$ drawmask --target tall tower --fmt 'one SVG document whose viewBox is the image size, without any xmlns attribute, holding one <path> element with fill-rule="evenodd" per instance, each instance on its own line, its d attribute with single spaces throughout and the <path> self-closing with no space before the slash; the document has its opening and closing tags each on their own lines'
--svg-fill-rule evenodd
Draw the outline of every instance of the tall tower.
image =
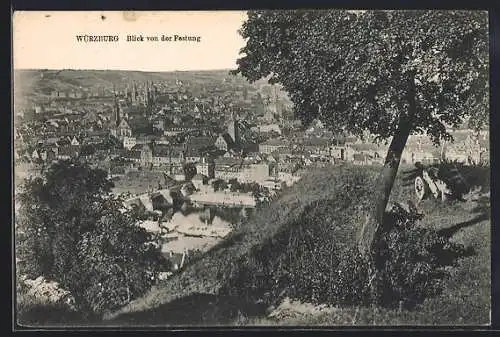
<svg viewBox="0 0 500 337">
<path fill-rule="evenodd" d="M 117 127 L 120 123 L 120 108 L 114 84 L 113 85 L 113 91 L 114 103 L 114 107 L 112 116 L 111 120 L 113 124 L 113 127 Z"/>
<path fill-rule="evenodd" d="M 120 106 L 118 101 L 115 95 L 115 99 L 114 116 L 113 120 L 116 127 L 117 126 L 120 124 Z"/>
<path fill-rule="evenodd" d="M 148 83 L 146 80 L 146 82 L 143 89 L 143 100 L 144 104 L 148 105 Z"/>
<path fill-rule="evenodd" d="M 149 106 L 151 103 L 151 98 L 152 100 L 151 93 L 151 84 L 148 80 L 147 82 L 147 100 L 146 104 Z"/>
<path fill-rule="evenodd" d="M 235 117 L 234 112 L 231 112 L 231 117 L 228 124 L 228 129 L 227 131 L 230 136 L 235 143 L 238 143 L 239 141 L 239 133 L 237 120 Z"/>
<path fill-rule="evenodd" d="M 154 102 L 156 98 L 156 87 L 153 81 L 151 81 L 150 91 L 151 93 L 151 100 Z"/>
<path fill-rule="evenodd" d="M 135 102 L 137 99 L 138 92 L 137 91 L 137 86 L 135 82 L 136 81 L 133 81 L 132 96 L 132 102 Z"/>
</svg>

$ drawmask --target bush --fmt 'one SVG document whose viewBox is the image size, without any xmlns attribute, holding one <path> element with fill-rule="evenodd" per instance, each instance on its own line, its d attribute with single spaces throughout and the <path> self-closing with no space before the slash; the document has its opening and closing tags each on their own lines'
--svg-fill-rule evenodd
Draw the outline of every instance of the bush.
<svg viewBox="0 0 500 337">
<path fill-rule="evenodd" d="M 272 237 L 254 246 L 235 263 L 227 280 L 220 290 L 221 294 L 240 296 L 252 301 L 264 301 L 267 305 L 275 304 L 286 296 L 306 302 L 339 305 L 366 305 L 373 301 L 369 285 L 367 264 L 358 252 L 356 235 L 362 222 L 361 211 L 371 196 L 369 187 L 373 177 L 361 172 L 350 172 L 348 177 L 338 177 L 339 181 L 345 181 L 332 193 L 335 199 L 316 201 L 306 207 L 296 221 L 288 222 Z M 445 267 L 463 252 L 463 247 L 452 244 L 435 230 L 419 227 L 418 222 L 422 216 L 413 211 L 408 211 L 396 204 L 386 215 L 384 228 L 392 228 L 381 237 L 376 256 L 377 267 L 380 272 L 375 282 L 377 304 L 390 307 L 398 305 L 402 302 L 409 307 L 421 302 L 427 297 L 436 295 L 441 291 L 442 279 L 446 276 Z"/>
<path fill-rule="evenodd" d="M 18 324 L 30 326 L 51 325 L 67 325 L 68 323 L 77 324 L 82 324 L 91 319 L 90 316 L 81 313 L 67 308 L 64 304 L 59 303 L 37 304 L 26 306 L 22 308 L 18 308 L 17 314 L 18 320 Z"/>
<path fill-rule="evenodd" d="M 154 246 L 155 237 L 137 225 L 137 218 L 130 212 L 122 212 L 123 201 L 108 194 L 111 187 L 104 171 L 92 169 L 84 164 L 63 161 L 52 165 L 43 177 L 25 181 L 24 189 L 18 196 L 20 203 L 19 213 L 16 217 L 16 256 L 20 261 L 17 266 L 20 274 L 25 275 L 29 278 L 43 277 L 50 281 L 55 281 L 74 296 L 78 309 L 82 312 L 94 315 L 100 315 L 108 310 L 115 309 L 144 294 L 155 282 L 164 260 L 158 247 Z"/>
<path fill-rule="evenodd" d="M 409 211 L 397 204 L 386 214 L 385 221 L 392 229 L 384 234 L 381 238 L 377 256 L 377 268 L 381 271 L 380 276 L 378 293 L 380 303 L 386 306 L 394 306 L 400 302 L 409 309 L 426 298 L 440 294 L 442 290 L 442 281 L 447 275 L 444 267 L 453 264 L 456 258 L 465 254 L 464 246 L 449 242 L 447 237 L 432 229 L 419 227 L 418 222 L 423 216 L 414 210 Z"/>
</svg>

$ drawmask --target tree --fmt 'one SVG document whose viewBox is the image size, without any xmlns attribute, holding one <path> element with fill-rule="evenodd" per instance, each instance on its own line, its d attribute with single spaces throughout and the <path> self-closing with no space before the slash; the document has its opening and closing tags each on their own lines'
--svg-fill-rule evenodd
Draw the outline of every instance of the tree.
<svg viewBox="0 0 500 337">
<path fill-rule="evenodd" d="M 63 161 L 52 165 L 41 178 L 29 179 L 25 182 L 23 191 L 18 196 L 20 207 L 19 214 L 16 218 L 16 255 L 21 261 L 18 266 L 21 272 L 32 278 L 42 275 L 49 280 L 54 280 L 72 293 L 83 312 L 97 314 L 115 308 L 144 293 L 155 280 L 155 276 L 162 264 L 160 252 L 151 244 L 155 239 L 143 229 L 136 225 L 136 220 L 131 213 L 122 211 L 122 200 L 109 194 L 112 183 L 107 180 L 105 172 L 77 162 Z"/>
<path fill-rule="evenodd" d="M 239 33 L 247 40 L 241 51 L 242 57 L 237 61 L 238 67 L 233 73 L 240 73 L 252 82 L 267 76 L 269 83 L 281 83 L 293 102 L 296 115 L 306 124 L 317 118 L 334 131 L 345 131 L 361 137 L 365 130 L 375 135 L 378 140 L 391 140 L 373 199 L 373 206 L 361 231 L 359 248 L 364 255 L 370 257 L 381 231 L 384 214 L 406 142 L 411 133 L 427 133 L 436 144 L 441 140 L 453 140 L 446 127 L 460 125 L 467 116 L 484 116 L 488 100 L 488 34 L 486 13 L 479 11 L 310 11 L 297 10 L 293 11 L 250 11 Z M 479 126 L 485 118 L 474 118 Z"/>
<path fill-rule="evenodd" d="M 112 135 L 109 134 L 105 136 L 105 137 L 100 145 L 100 148 L 103 150 L 118 149 L 122 149 L 123 147 L 123 145 L 121 141 L 117 138 Z"/>
<path fill-rule="evenodd" d="M 235 178 L 231 178 L 228 182 L 229 185 L 231 185 L 230 190 L 231 192 L 235 192 L 239 190 L 240 186 L 240 185 L 237 179 Z"/>
<path fill-rule="evenodd" d="M 185 175 L 185 179 L 187 180 L 191 180 L 197 173 L 197 171 L 195 163 L 190 162 L 185 164 L 184 163 L 183 170 Z"/>
<path fill-rule="evenodd" d="M 92 144 L 86 144 L 82 146 L 80 150 L 79 155 L 85 157 L 94 155 L 96 152 L 96 147 Z"/>
<path fill-rule="evenodd" d="M 228 185 L 226 181 L 221 179 L 218 179 L 213 182 L 214 191 L 222 191 L 226 189 L 227 189 Z"/>
</svg>

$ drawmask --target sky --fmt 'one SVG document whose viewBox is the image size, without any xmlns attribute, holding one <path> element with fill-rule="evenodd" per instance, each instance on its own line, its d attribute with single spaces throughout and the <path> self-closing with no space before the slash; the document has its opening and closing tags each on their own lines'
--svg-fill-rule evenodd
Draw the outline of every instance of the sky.
<svg viewBox="0 0 500 337">
<path fill-rule="evenodd" d="M 237 32 L 246 18 L 245 11 L 206 11 L 190 12 L 182 11 L 172 12 L 104 11 L 82 12 L 54 11 L 50 12 L 34 11 L 14 12 L 13 23 L 13 65 L 15 69 L 100 69 L 123 70 L 158 71 L 228 69 L 236 68 L 236 60 L 245 42 Z M 128 35 L 157 36 L 199 36 L 201 42 L 163 41 L 125 42 Z M 114 43 L 104 42 L 77 42 L 76 35 L 119 35 L 119 42 Z"/>
</svg>

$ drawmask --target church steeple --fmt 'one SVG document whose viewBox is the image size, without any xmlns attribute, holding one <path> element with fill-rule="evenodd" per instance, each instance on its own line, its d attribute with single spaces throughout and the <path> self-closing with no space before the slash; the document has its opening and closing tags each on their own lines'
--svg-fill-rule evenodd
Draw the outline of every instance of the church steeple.
<svg viewBox="0 0 500 337">
<path fill-rule="evenodd" d="M 132 98 L 132 102 L 135 102 L 137 99 L 138 92 L 137 91 L 137 85 L 135 81 L 133 81 Z"/>
<path fill-rule="evenodd" d="M 231 111 L 231 117 L 228 124 L 228 129 L 227 131 L 229 135 L 235 143 L 239 143 L 239 135 L 238 124 L 237 119 L 234 113 L 234 111 Z"/>
<path fill-rule="evenodd" d="M 116 127 L 117 126 L 120 124 L 120 107 L 118 99 L 116 93 L 114 85 L 113 86 L 114 102 L 113 121 Z"/>
</svg>

